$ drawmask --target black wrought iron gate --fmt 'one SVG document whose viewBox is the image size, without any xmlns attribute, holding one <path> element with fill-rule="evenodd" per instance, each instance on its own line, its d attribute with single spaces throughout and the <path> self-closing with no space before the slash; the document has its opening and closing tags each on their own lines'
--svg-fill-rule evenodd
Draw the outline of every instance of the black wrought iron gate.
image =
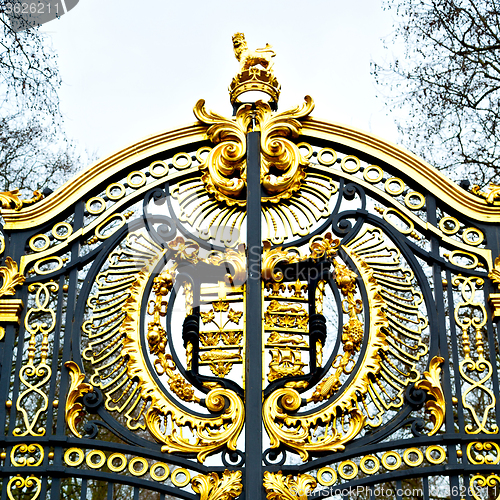
<svg viewBox="0 0 500 500">
<path fill-rule="evenodd" d="M 0 400 L 6 411 L 0 412 L 1 499 L 232 499 L 354 498 L 361 499 L 500 498 L 499 385 L 498 319 L 500 315 L 500 247 L 500 190 L 466 192 L 407 151 L 358 130 L 311 118 L 312 98 L 292 111 L 277 112 L 279 85 L 271 69 L 272 49 L 251 52 L 239 33 L 232 38 L 241 67 L 230 88 L 235 115 L 229 119 L 206 110 L 203 100 L 195 105 L 196 124 L 153 136 L 94 164 L 47 198 L 22 199 L 17 192 L 1 193 L 2 215 L 0 314 Z M 261 90 L 271 101 L 240 102 L 248 90 Z"/>
</svg>

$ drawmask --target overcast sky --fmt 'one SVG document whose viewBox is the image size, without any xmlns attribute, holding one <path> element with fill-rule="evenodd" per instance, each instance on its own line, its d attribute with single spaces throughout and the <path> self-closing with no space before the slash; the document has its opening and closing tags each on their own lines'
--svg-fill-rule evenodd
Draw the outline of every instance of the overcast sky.
<svg viewBox="0 0 500 500">
<path fill-rule="evenodd" d="M 300 104 L 306 94 L 311 95 L 317 104 L 312 116 L 355 126 L 397 143 L 397 135 L 392 116 L 388 116 L 381 99 L 376 98 L 377 89 L 370 73 L 370 61 L 391 57 L 380 40 L 392 33 L 393 13 L 384 11 L 380 0 L 313 0 L 309 2 L 292 0 L 213 1 L 123 0 L 81 0 L 77 6 L 59 19 L 46 24 L 43 29 L 51 35 L 53 45 L 58 53 L 63 83 L 60 95 L 68 133 L 88 150 L 104 156 L 152 133 L 177 127 L 195 121 L 192 109 L 198 99 L 204 98 L 209 109 L 228 116 L 232 113 L 226 88 L 239 68 L 232 49 L 232 34 L 243 31 L 251 50 L 271 43 L 276 53 L 274 71 L 283 88 L 278 108 L 282 111 Z"/>
</svg>

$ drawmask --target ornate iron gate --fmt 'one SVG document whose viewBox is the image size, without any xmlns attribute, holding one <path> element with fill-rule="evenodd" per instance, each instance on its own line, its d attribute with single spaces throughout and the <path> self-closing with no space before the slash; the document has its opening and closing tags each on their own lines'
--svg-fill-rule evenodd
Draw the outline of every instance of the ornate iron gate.
<svg viewBox="0 0 500 500">
<path fill-rule="evenodd" d="M 1 193 L 3 224 L 0 305 L 1 415 L 1 499 L 166 499 L 284 499 L 319 497 L 371 499 L 500 498 L 498 338 L 500 263 L 494 259 L 500 252 L 498 190 L 466 192 L 407 151 L 361 131 L 311 118 L 312 98 L 292 111 L 277 112 L 279 85 L 272 71 L 272 48 L 249 51 L 242 34 L 236 34 L 232 41 L 241 66 L 229 89 L 236 116 L 229 119 L 206 110 L 203 100 L 195 105 L 196 124 L 148 138 L 98 162 L 45 199 L 22 200 L 17 192 Z M 248 90 L 263 90 L 271 101 L 239 102 Z"/>
</svg>

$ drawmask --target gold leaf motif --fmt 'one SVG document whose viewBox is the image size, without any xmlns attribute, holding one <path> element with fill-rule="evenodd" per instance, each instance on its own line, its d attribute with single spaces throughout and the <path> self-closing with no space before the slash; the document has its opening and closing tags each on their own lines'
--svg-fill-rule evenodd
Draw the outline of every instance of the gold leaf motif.
<svg viewBox="0 0 500 500">
<path fill-rule="evenodd" d="M 271 280 L 278 283 L 282 281 L 284 277 L 281 271 L 274 272 L 274 268 L 279 264 L 287 264 L 299 262 L 301 260 L 301 256 L 299 250 L 293 247 L 282 251 L 281 247 L 272 248 L 271 242 L 267 240 L 263 242 L 262 271 L 262 276 L 264 280 Z"/>
<path fill-rule="evenodd" d="M 267 500 L 308 500 L 308 495 L 317 487 L 317 482 L 315 478 L 308 474 L 298 474 L 296 479 L 291 475 L 284 477 L 282 471 L 274 473 L 265 470 L 263 484 L 267 494 Z"/>
<path fill-rule="evenodd" d="M 200 495 L 200 500 L 230 500 L 235 498 L 241 494 L 243 486 L 241 480 L 242 475 L 241 471 L 229 471 L 226 468 L 222 474 L 222 478 L 219 478 L 218 474 L 214 472 L 204 475 L 200 474 L 192 478 L 191 483 L 192 490 Z"/>
<path fill-rule="evenodd" d="M 205 100 L 199 100 L 193 110 L 198 120 L 210 126 L 207 131 L 208 138 L 216 145 L 199 168 L 203 172 L 202 179 L 208 192 L 212 193 L 217 200 L 225 203 L 229 206 L 237 205 L 242 207 L 246 205 L 246 197 L 244 191 L 246 187 L 246 136 L 253 121 L 261 134 L 261 148 L 262 156 L 260 178 L 263 187 L 268 196 L 263 196 L 263 201 L 273 203 L 289 198 L 301 187 L 301 183 L 306 177 L 305 168 L 309 163 L 292 140 L 298 137 L 301 131 L 300 119 L 310 114 L 314 107 L 312 98 L 306 95 L 304 104 L 286 112 L 274 113 L 268 103 L 257 101 L 254 106 L 247 104 L 240 106 L 234 118 L 228 119 L 205 109 Z"/>
<path fill-rule="evenodd" d="M 427 411 L 431 413 L 431 419 L 434 425 L 433 429 L 429 432 L 429 436 L 436 434 L 439 430 L 444 422 L 446 408 L 445 401 L 440 379 L 441 375 L 441 366 L 444 362 L 444 358 L 436 356 L 431 359 L 429 367 L 429 371 L 425 371 L 423 375 L 425 380 L 418 381 L 415 385 L 416 389 L 424 390 L 436 400 L 430 400 L 425 403 L 426 412 Z"/>
<path fill-rule="evenodd" d="M 0 276 L 3 280 L 2 286 L 0 288 L 0 297 L 7 295 L 16 295 L 15 287 L 23 284 L 25 280 L 24 276 L 18 272 L 18 266 L 16 262 L 10 257 L 6 257 L 5 262 L 5 266 L 0 267 Z"/>
<path fill-rule="evenodd" d="M 481 191 L 479 185 L 472 185 L 471 192 L 480 197 L 485 198 L 488 204 L 492 204 L 500 198 L 500 186 L 493 183 L 490 183 L 489 187 L 490 191 L 488 193 Z"/>
<path fill-rule="evenodd" d="M 78 431 L 76 426 L 81 420 L 84 413 L 84 405 L 79 401 L 83 396 L 83 395 L 93 391 L 92 385 L 83 382 L 86 376 L 82 373 L 78 364 L 73 361 L 67 361 L 64 366 L 69 370 L 70 380 L 70 385 L 66 401 L 65 414 L 66 423 L 73 434 L 77 437 L 82 438 L 82 436 Z"/>
<path fill-rule="evenodd" d="M 35 203 L 39 201 L 43 198 L 43 194 L 38 191 L 34 191 L 31 199 L 26 200 L 20 199 L 19 194 L 19 188 L 10 191 L 0 192 L 0 204 L 2 209 L 13 209 L 17 211 L 21 210 L 24 206 L 28 206 Z"/>
</svg>

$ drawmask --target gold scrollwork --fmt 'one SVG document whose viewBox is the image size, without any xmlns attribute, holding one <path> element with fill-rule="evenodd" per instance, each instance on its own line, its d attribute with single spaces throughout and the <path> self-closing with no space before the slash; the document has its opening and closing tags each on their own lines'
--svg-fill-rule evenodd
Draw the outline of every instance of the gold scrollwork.
<svg viewBox="0 0 500 500">
<path fill-rule="evenodd" d="M 436 356 L 430 360 L 429 371 L 424 371 L 424 380 L 418 381 L 415 385 L 416 389 L 424 390 L 435 399 L 425 402 L 426 411 L 431 412 L 431 419 L 434 425 L 433 428 L 428 435 L 431 436 L 437 433 L 444 422 L 446 407 L 445 401 L 440 379 L 441 373 L 441 366 L 444 362 L 444 358 Z"/>
<path fill-rule="evenodd" d="M 37 282 L 30 285 L 27 289 L 32 293 L 36 291 L 35 300 L 36 307 L 31 308 L 27 313 L 25 319 L 25 328 L 31 335 L 28 347 L 28 361 L 20 370 L 19 375 L 20 381 L 27 388 L 17 397 L 16 408 L 21 415 L 25 428 L 24 432 L 20 427 L 16 427 L 12 433 L 16 436 L 44 436 L 46 431 L 44 426 L 34 429 L 41 415 L 48 410 L 48 398 L 43 386 L 51 379 L 52 370 L 47 361 L 49 349 L 49 335 L 56 327 L 56 313 L 49 305 L 52 293 L 56 293 L 59 289 L 59 285 L 55 282 L 41 283 Z M 23 402 L 35 397 L 39 397 L 39 402 L 36 406 L 36 411 L 28 410 Z M 36 339 L 41 333 L 42 337 L 40 348 L 40 361 L 35 366 Z M 39 320 L 40 315 L 50 318 L 45 320 Z"/>
<path fill-rule="evenodd" d="M 18 444 L 13 447 L 10 454 L 11 464 L 16 467 L 24 467 L 26 466 L 37 467 L 41 465 L 43 461 L 44 457 L 44 451 L 43 447 L 39 444 Z M 28 457 L 19 457 L 18 454 L 26 454 L 31 455 Z"/>
<path fill-rule="evenodd" d="M 490 183 L 489 187 L 490 191 L 486 192 L 481 191 L 479 185 L 473 185 L 470 190 L 474 194 L 485 199 L 487 204 L 492 204 L 500 198 L 500 186 L 493 183 Z"/>
<path fill-rule="evenodd" d="M 72 433 L 77 437 L 81 438 L 82 436 L 78 431 L 76 426 L 82 419 L 84 412 L 84 405 L 79 401 L 83 396 L 85 394 L 93 391 L 92 385 L 83 382 L 86 376 L 81 371 L 79 366 L 73 361 L 67 361 L 64 366 L 69 370 L 70 380 L 70 385 L 66 401 L 65 412 L 65 416 L 66 422 Z"/>
<path fill-rule="evenodd" d="M 467 277 L 459 275 L 453 278 L 452 285 L 460 288 L 463 300 L 456 305 L 454 313 L 455 322 L 462 329 L 462 342 L 464 358 L 459 365 L 460 374 L 468 385 L 463 391 L 462 400 L 464 408 L 468 410 L 474 423 L 468 423 L 465 427 L 465 431 L 469 434 L 476 434 L 482 432 L 489 434 L 497 434 L 499 429 L 497 424 L 493 423 L 489 415 L 494 409 L 496 401 L 493 391 L 486 385 L 493 373 L 492 364 L 484 357 L 484 341 L 482 331 L 487 321 L 487 315 L 484 305 L 475 301 L 476 286 L 482 286 L 484 282 L 482 278 L 473 276 Z M 482 418 L 478 414 L 479 409 L 474 402 L 470 402 L 468 396 L 478 397 L 478 393 L 486 397 L 489 402 L 485 401 L 482 411 Z M 477 360 L 471 358 L 471 345 L 469 334 L 469 328 L 474 328 Z M 464 310 L 471 309 L 475 314 L 460 314 Z M 475 372 L 476 378 L 471 377 Z"/>
<path fill-rule="evenodd" d="M 200 500 L 232 500 L 241 494 L 243 486 L 241 480 L 242 475 L 241 471 L 231 471 L 224 469 L 221 479 L 217 473 L 213 472 L 206 475 L 199 474 L 191 479 L 191 486 L 193 490 L 200 495 Z"/>
<path fill-rule="evenodd" d="M 261 183 L 268 195 L 262 200 L 274 203 L 289 198 L 301 187 L 301 183 L 306 175 L 304 167 L 310 164 L 295 143 L 289 139 L 299 137 L 301 129 L 300 119 L 310 114 L 314 107 L 313 99 L 306 95 L 304 105 L 282 113 L 273 113 L 268 103 L 257 101 L 254 108 L 248 104 L 240 106 L 234 119 L 228 119 L 205 109 L 205 100 L 199 100 L 194 108 L 194 115 L 202 122 L 211 126 L 207 131 L 208 137 L 215 145 L 199 168 L 203 172 L 202 179 L 208 192 L 212 193 L 216 199 L 229 205 L 245 206 L 247 200 L 241 196 L 246 186 L 246 135 L 253 121 L 261 133 L 261 149 L 262 153 L 261 170 Z"/>
<path fill-rule="evenodd" d="M 493 319 L 498 319 L 500 316 L 500 293 L 490 293 L 488 299 L 490 305 L 492 309 L 493 315 Z M 500 256 L 495 259 L 495 260 L 493 269 L 489 272 L 488 277 L 492 282 L 498 286 L 500 286 Z"/>
<path fill-rule="evenodd" d="M 483 497 L 477 489 L 477 487 L 486 487 L 493 488 L 497 491 L 500 484 L 500 476 L 493 473 L 486 477 L 480 474 L 476 474 L 470 478 L 469 485 L 472 496 L 475 500 L 482 500 Z M 496 495 L 496 500 L 500 500 L 500 494 Z"/>
<path fill-rule="evenodd" d="M 32 491 L 28 491 L 22 496 L 27 500 L 37 500 L 40 495 L 42 487 L 41 480 L 38 478 L 32 475 L 28 477 L 24 478 L 18 475 L 10 479 L 7 486 L 7 495 L 10 500 L 15 500 L 15 498 L 19 498 L 19 492 L 14 495 L 13 490 L 14 488 L 18 490 L 25 488 Z"/>
<path fill-rule="evenodd" d="M 126 315 L 120 328 L 124 335 L 122 358 L 128 359 L 127 370 L 129 378 L 138 380 L 140 393 L 144 401 L 152 401 L 145 415 L 147 426 L 156 439 L 164 444 L 162 450 L 169 452 L 195 452 L 200 462 L 204 461 L 207 455 L 226 445 L 230 450 L 236 450 L 236 442 L 243 426 L 244 416 L 244 404 L 234 391 L 218 388 L 211 390 L 204 401 L 210 412 L 223 412 L 219 415 L 202 417 L 193 415 L 175 405 L 158 387 L 146 368 L 141 352 L 140 329 L 140 313 L 142 298 L 150 274 L 142 271 L 135 282 L 130 288 L 130 296 L 125 303 L 124 308 Z M 195 439 L 183 436 L 181 428 L 191 428 Z M 166 418 L 171 418 L 173 429 L 168 431 L 164 423 Z M 226 401 L 230 402 L 225 408 Z M 220 428 L 220 432 L 213 431 Z"/>
<path fill-rule="evenodd" d="M 276 473 L 272 473 L 267 471 L 264 474 L 264 480 L 263 484 L 267 494 L 267 500 L 308 500 L 308 495 L 317 487 L 317 482 L 315 478 L 308 474 L 298 474 L 296 479 L 292 475 L 284 476 L 281 470 Z"/>
<path fill-rule="evenodd" d="M 0 297 L 5 296 L 11 296 L 16 294 L 15 287 L 20 286 L 24 283 L 25 279 L 23 275 L 18 272 L 18 265 L 11 257 L 7 256 L 5 260 L 5 266 L 0 267 L 0 276 L 3 280 L 2 285 L 0 288 Z"/>
<path fill-rule="evenodd" d="M 480 442 L 476 441 L 474 442 L 468 443 L 466 453 L 470 462 L 475 465 L 481 465 L 485 464 L 490 465 L 497 465 L 500 461 L 500 446 L 494 442 Z"/>
<path fill-rule="evenodd" d="M 20 190 L 17 188 L 13 190 L 0 193 L 0 205 L 2 209 L 13 209 L 17 211 L 21 210 L 23 207 L 31 205 L 39 201 L 43 198 L 43 194 L 38 191 L 33 191 L 33 197 L 27 200 L 21 199 L 19 196 Z"/>
</svg>

